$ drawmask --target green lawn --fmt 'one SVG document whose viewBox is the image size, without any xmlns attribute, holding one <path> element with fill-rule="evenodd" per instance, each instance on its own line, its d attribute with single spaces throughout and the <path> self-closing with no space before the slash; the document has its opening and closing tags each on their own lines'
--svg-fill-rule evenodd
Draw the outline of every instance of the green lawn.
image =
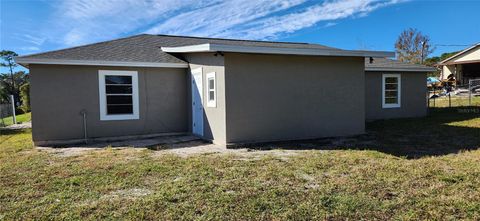
<svg viewBox="0 0 480 221">
<path fill-rule="evenodd" d="M 25 114 L 21 114 L 16 116 L 17 123 L 24 122 L 32 121 L 31 120 L 31 113 L 27 113 Z M 5 117 L 7 118 L 0 119 L 0 125 L 1 127 L 3 122 L 4 123 L 6 127 L 13 124 L 13 117 Z"/>
<path fill-rule="evenodd" d="M 306 220 L 346 220 L 372 219 L 385 220 L 454 220 L 459 219 L 480 220 L 480 114 L 452 109 L 433 110 L 428 118 L 378 121 L 367 125 L 369 135 L 359 136 L 343 147 L 325 146 L 320 139 L 306 142 L 317 147 L 286 158 L 273 155 L 260 155 L 248 159 L 232 154 L 213 154 L 184 157 L 173 155 L 158 155 L 156 151 L 148 149 L 118 149 L 108 148 L 79 155 L 67 157 L 32 148 L 30 130 L 0 131 L 0 220 L 64 220 L 132 219 L 163 220 L 192 219 L 207 220 Z M 304 143 L 279 143 L 277 147 L 302 148 Z"/>
</svg>

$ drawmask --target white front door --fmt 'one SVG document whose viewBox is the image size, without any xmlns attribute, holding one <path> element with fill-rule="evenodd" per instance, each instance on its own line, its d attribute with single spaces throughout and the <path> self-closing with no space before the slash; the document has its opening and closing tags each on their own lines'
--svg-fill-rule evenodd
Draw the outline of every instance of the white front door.
<svg viewBox="0 0 480 221">
<path fill-rule="evenodd" d="M 202 99 L 203 101 L 202 72 L 202 68 L 196 68 L 198 69 L 193 69 L 191 72 L 191 80 L 192 102 L 192 133 L 200 136 L 203 136 L 203 104 Z"/>
</svg>

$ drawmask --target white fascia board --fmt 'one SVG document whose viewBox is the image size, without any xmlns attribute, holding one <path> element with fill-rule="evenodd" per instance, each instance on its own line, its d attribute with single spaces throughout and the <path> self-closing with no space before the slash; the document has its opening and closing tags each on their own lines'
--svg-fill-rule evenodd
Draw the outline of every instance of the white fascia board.
<svg viewBox="0 0 480 221">
<path fill-rule="evenodd" d="M 134 62 L 112 61 L 89 60 L 85 60 L 51 59 L 47 59 L 25 58 L 18 57 L 14 58 L 17 63 L 28 66 L 30 64 L 43 64 L 66 65 L 77 65 L 100 66 L 112 66 L 135 67 L 155 67 L 176 68 L 188 68 L 188 63 L 168 63 L 146 62 Z"/>
<path fill-rule="evenodd" d="M 390 71 L 409 72 L 432 72 L 438 70 L 434 68 L 427 68 L 429 67 L 423 68 L 404 68 L 386 67 L 365 67 L 365 71 Z"/>
<path fill-rule="evenodd" d="M 211 52 L 211 44 L 207 43 L 206 44 L 192 45 L 187 46 L 171 47 L 161 47 L 161 50 L 165 52 L 174 53 L 184 53 L 203 52 Z"/>
<path fill-rule="evenodd" d="M 211 44 L 207 43 L 207 44 L 194 45 L 177 47 L 164 47 L 160 48 L 165 52 L 176 53 L 184 53 L 207 52 L 215 52 L 219 51 L 224 52 L 250 53 L 265 54 L 277 54 L 300 55 L 325 56 L 347 56 L 370 57 L 394 57 L 396 53 L 385 51 L 360 51 L 350 50 L 328 49 L 297 48 L 268 47 L 258 46 L 245 46 L 233 45 L 215 44 Z"/>
</svg>

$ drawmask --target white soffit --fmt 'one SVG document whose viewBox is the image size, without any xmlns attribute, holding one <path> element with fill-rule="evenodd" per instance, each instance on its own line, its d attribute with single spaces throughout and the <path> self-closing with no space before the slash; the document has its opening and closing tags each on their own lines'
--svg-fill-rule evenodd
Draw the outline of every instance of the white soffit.
<svg viewBox="0 0 480 221">
<path fill-rule="evenodd" d="M 191 45 L 187 46 L 171 47 L 160 47 L 164 52 L 173 53 L 187 53 L 210 52 L 215 52 L 219 51 L 224 52 L 252 53 L 265 54 L 278 54 L 301 55 L 324 56 L 347 56 L 370 57 L 394 57 L 396 53 L 387 51 L 363 51 L 351 50 L 329 49 L 300 48 L 269 47 L 257 46 L 244 46 L 234 45 L 214 44 L 206 43 L 208 44 Z"/>
<path fill-rule="evenodd" d="M 393 71 L 412 72 L 432 72 L 437 70 L 437 69 L 429 67 L 422 68 L 420 67 L 416 68 L 412 68 L 406 67 L 405 68 L 399 67 L 365 67 L 365 71 Z"/>
</svg>

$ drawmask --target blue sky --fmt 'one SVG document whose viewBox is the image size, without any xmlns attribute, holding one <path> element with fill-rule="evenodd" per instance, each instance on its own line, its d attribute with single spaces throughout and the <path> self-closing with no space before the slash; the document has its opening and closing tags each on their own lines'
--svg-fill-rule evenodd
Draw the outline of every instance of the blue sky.
<svg viewBox="0 0 480 221">
<path fill-rule="evenodd" d="M 336 0 L 320 1 L 298 0 L 266 1 L 240 0 L 223 1 L 219 0 L 77 0 L 0 0 L 0 48 L 15 51 L 21 55 L 36 53 L 96 42 L 142 33 L 184 35 L 231 38 L 304 42 L 318 43 L 345 49 L 394 50 L 394 42 L 401 31 L 410 27 L 416 28 L 431 37 L 432 42 L 436 47 L 433 55 L 462 49 L 468 46 L 441 46 L 445 45 L 467 45 L 480 42 L 480 1 L 474 1 L 366 0 Z"/>
</svg>

